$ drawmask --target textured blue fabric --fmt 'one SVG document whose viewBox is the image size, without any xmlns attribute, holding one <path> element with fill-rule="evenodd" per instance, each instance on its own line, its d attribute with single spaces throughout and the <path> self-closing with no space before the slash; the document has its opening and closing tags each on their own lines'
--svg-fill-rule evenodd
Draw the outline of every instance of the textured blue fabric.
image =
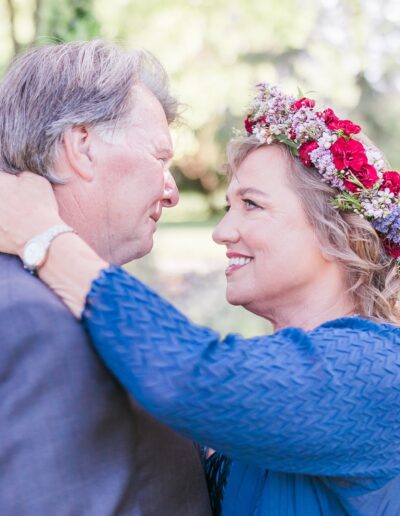
<svg viewBox="0 0 400 516">
<path fill-rule="evenodd" d="M 93 283 L 83 316 L 96 348 L 112 371 L 145 409 L 180 432 L 219 451 L 233 460 L 222 502 L 222 515 L 359 515 L 394 516 L 400 513 L 400 329 L 392 325 L 376 323 L 359 317 L 343 318 L 328 322 L 309 332 L 296 328 L 289 328 L 268 336 L 244 339 L 238 335 L 228 335 L 223 341 L 215 331 L 194 324 L 150 289 L 118 268 L 110 267 Z"/>
</svg>

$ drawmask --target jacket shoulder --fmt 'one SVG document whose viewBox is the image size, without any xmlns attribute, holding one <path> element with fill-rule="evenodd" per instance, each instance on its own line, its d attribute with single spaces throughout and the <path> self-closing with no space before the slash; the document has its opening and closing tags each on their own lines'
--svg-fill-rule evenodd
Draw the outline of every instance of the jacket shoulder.
<svg viewBox="0 0 400 516">
<path fill-rule="evenodd" d="M 80 326 L 71 314 L 59 297 L 41 281 L 36 277 L 30 274 L 24 269 L 20 260 L 14 256 L 6 255 L 0 253 L 0 319 L 5 316 L 11 321 L 18 312 L 35 312 L 35 317 L 39 317 L 42 311 L 47 320 L 50 313 L 74 325 Z"/>
</svg>

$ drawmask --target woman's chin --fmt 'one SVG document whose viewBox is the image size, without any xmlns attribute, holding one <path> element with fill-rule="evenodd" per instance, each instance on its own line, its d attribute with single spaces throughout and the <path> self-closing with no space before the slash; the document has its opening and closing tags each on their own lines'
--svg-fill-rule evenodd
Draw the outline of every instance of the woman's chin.
<svg viewBox="0 0 400 516">
<path fill-rule="evenodd" d="M 232 292 L 228 287 L 226 291 L 226 299 L 229 304 L 237 306 L 243 304 L 244 300 L 243 295 L 237 292 Z"/>
<path fill-rule="evenodd" d="M 266 318 L 269 318 L 265 313 L 265 307 L 263 303 L 260 307 L 260 303 L 259 303 L 251 292 L 242 292 L 230 290 L 228 285 L 226 292 L 226 299 L 228 303 L 234 306 L 242 306 L 246 310 L 259 316 Z"/>
</svg>

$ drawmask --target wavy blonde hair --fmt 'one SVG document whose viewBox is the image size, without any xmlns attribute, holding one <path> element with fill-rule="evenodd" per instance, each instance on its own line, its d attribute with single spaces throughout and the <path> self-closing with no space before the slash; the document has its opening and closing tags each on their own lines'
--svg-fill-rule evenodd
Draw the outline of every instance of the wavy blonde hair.
<svg viewBox="0 0 400 516">
<path fill-rule="evenodd" d="M 288 185 L 298 195 L 307 217 L 317 236 L 323 256 L 339 263 L 344 271 L 348 286 L 348 291 L 352 298 L 356 314 L 380 322 L 388 322 L 400 326 L 400 307 L 399 303 L 400 279 L 395 259 L 387 255 L 376 232 L 370 223 L 355 213 L 337 211 L 330 201 L 337 195 L 337 191 L 322 181 L 320 175 L 314 167 L 308 168 L 297 158 L 292 155 L 286 144 L 272 143 L 280 148 L 288 164 Z M 249 153 L 267 144 L 260 144 L 255 137 L 235 138 L 228 144 L 228 177 L 232 175 Z"/>
</svg>

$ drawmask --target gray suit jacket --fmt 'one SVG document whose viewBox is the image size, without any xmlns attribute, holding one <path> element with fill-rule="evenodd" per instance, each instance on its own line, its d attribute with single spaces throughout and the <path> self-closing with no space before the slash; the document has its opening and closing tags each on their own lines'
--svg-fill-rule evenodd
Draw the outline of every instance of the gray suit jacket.
<svg viewBox="0 0 400 516">
<path fill-rule="evenodd" d="M 0 515 L 5 516 L 102 516 L 120 515 L 141 516 L 209 516 L 210 511 L 201 462 L 195 446 L 132 405 L 125 393 L 100 362 L 80 324 L 73 318 L 58 298 L 37 279 L 24 271 L 18 259 L 0 253 Z"/>
</svg>

